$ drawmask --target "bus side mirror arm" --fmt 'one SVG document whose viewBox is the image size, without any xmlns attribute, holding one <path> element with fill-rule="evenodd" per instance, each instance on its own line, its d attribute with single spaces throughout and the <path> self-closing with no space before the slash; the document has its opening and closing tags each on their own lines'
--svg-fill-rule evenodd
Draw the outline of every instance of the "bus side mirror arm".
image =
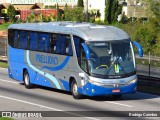
<svg viewBox="0 0 160 120">
<path fill-rule="evenodd" d="M 85 43 L 82 43 L 82 45 L 84 49 L 86 55 L 86 59 L 89 60 L 90 60 L 90 51 L 88 47 Z"/>
<path fill-rule="evenodd" d="M 138 50 L 139 57 L 143 57 L 143 48 L 142 47 L 138 42 L 132 41 L 132 44 L 136 46 Z"/>
</svg>

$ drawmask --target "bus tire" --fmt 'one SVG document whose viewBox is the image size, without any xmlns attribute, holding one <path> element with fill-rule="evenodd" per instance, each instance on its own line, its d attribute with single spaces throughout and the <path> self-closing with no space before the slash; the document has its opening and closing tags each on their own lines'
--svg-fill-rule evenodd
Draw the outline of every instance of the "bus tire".
<svg viewBox="0 0 160 120">
<path fill-rule="evenodd" d="M 78 92 L 78 88 L 77 84 L 75 80 L 73 80 L 71 84 L 71 89 L 72 95 L 74 99 L 78 99 L 82 98 L 82 94 L 81 96 Z"/>
<path fill-rule="evenodd" d="M 33 84 L 30 83 L 30 78 L 27 70 L 25 70 L 23 74 L 23 78 L 24 84 L 27 89 L 33 88 Z"/>
</svg>

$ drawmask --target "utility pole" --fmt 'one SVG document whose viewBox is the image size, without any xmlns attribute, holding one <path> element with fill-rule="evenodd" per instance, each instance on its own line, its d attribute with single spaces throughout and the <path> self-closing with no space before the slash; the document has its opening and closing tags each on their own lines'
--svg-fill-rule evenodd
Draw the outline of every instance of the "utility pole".
<svg viewBox="0 0 160 120">
<path fill-rule="evenodd" d="M 151 61 L 150 58 L 151 60 L 150 55 L 150 51 L 149 54 L 149 78 L 150 76 L 150 65 Z"/>
</svg>

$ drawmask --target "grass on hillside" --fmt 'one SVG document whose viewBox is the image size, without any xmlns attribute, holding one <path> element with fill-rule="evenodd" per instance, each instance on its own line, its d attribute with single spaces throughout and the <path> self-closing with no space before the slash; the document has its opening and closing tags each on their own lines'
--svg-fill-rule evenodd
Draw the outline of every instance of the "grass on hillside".
<svg viewBox="0 0 160 120">
<path fill-rule="evenodd" d="M 0 62 L 0 67 L 5 68 L 9 67 L 7 66 L 9 65 L 5 62 Z"/>
<path fill-rule="evenodd" d="M 0 30 L 6 30 L 11 23 L 2 23 L 4 24 L 0 24 Z"/>
<path fill-rule="evenodd" d="M 12 118 L 4 117 L 0 117 L 0 120 L 15 120 Z"/>
</svg>

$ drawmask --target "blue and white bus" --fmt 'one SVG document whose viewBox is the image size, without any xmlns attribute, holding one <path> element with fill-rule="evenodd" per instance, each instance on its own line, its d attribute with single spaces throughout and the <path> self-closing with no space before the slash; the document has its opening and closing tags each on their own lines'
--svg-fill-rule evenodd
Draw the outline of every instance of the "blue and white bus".
<svg viewBox="0 0 160 120">
<path fill-rule="evenodd" d="M 13 24 L 9 26 L 8 31 L 8 60 L 9 68 L 8 66 L 9 77 L 18 81 L 23 81 L 26 88 L 31 88 L 35 85 L 40 85 L 67 91 L 71 91 L 72 94 L 75 99 L 79 99 L 82 95 L 93 96 L 111 95 L 119 97 L 123 94 L 132 93 L 136 93 L 137 81 L 137 76 L 136 71 L 135 58 L 133 48 L 133 44 L 137 46 L 140 57 L 144 56 L 143 55 L 143 51 L 141 46 L 136 42 L 131 41 L 130 37 L 127 33 L 120 29 L 112 26 L 106 26 L 98 25 L 87 23 L 65 22 L 51 22 L 47 23 L 31 23 Z"/>
</svg>

